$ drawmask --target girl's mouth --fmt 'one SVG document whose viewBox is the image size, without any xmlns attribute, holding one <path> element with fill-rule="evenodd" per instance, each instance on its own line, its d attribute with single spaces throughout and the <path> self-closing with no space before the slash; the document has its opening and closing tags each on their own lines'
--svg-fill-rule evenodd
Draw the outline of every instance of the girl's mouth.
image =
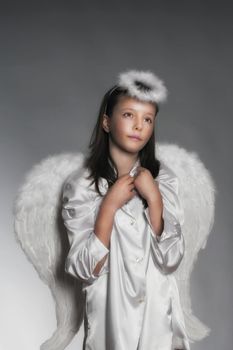
<svg viewBox="0 0 233 350">
<path fill-rule="evenodd" d="M 140 137 L 136 135 L 131 135 L 133 136 L 129 136 L 130 138 L 136 141 L 141 141 L 141 138 Z"/>
</svg>

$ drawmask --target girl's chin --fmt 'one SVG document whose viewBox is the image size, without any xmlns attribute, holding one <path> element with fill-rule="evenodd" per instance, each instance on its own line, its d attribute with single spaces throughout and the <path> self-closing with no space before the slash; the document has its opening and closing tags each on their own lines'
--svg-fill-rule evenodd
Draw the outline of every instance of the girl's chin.
<svg viewBox="0 0 233 350">
<path fill-rule="evenodd" d="M 141 147 L 131 147 L 127 146 L 129 147 L 122 147 L 122 151 L 123 150 L 128 153 L 132 154 L 136 154 L 140 152 L 139 151 L 143 148 Z"/>
<path fill-rule="evenodd" d="M 145 145 L 143 145 L 145 144 L 141 142 L 143 141 L 135 141 L 128 143 L 126 146 L 126 148 L 130 150 L 139 152 Z"/>
<path fill-rule="evenodd" d="M 135 154 L 139 152 L 145 145 L 142 141 L 126 141 L 128 142 L 115 143 L 115 146 L 123 151 L 127 153 Z"/>
</svg>

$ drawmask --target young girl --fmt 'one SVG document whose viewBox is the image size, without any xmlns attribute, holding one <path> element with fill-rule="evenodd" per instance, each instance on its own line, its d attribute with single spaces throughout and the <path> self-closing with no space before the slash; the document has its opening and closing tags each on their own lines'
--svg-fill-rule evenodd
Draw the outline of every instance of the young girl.
<svg viewBox="0 0 233 350">
<path fill-rule="evenodd" d="M 166 100 L 167 91 L 162 81 L 151 72 L 130 71 L 121 74 L 117 84 L 106 93 L 102 102 L 97 123 L 90 142 L 90 153 L 86 159 L 81 170 L 73 172 L 65 182 L 63 192 L 63 206 L 62 213 L 70 244 L 70 249 L 66 261 L 65 271 L 82 282 L 82 290 L 85 296 L 84 331 L 83 350 L 157 350 L 190 349 L 175 278 L 171 273 L 177 269 L 184 254 L 185 245 L 181 228 L 184 218 L 179 199 L 178 180 L 172 170 L 155 157 L 155 141 L 154 130 L 160 103 Z"/>
</svg>

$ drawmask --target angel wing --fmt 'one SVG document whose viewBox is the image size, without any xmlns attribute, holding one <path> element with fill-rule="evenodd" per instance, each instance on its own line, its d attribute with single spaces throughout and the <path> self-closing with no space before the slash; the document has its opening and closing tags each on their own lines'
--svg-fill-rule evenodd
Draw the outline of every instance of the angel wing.
<svg viewBox="0 0 233 350">
<path fill-rule="evenodd" d="M 189 152 L 183 148 L 173 144 L 160 143 L 157 147 L 157 157 L 171 169 L 179 179 L 179 196 L 184 213 L 184 217 L 183 232 L 185 240 L 185 253 L 180 265 L 174 273 L 177 283 L 179 291 L 181 303 L 184 315 L 186 330 L 188 336 L 191 342 L 198 341 L 206 337 L 210 333 L 210 329 L 196 317 L 193 314 L 191 306 L 190 289 L 190 276 L 198 256 L 200 249 L 205 249 L 208 237 L 212 229 L 214 221 L 216 187 L 212 177 L 198 156 L 196 152 Z"/>
<path fill-rule="evenodd" d="M 56 305 L 56 310 L 57 328 L 52 337 L 41 345 L 41 350 L 63 350 L 71 341 L 80 327 L 83 317 L 83 299 L 81 291 L 81 284 L 65 273 L 64 268 L 65 261 L 69 248 L 68 238 L 61 217 L 61 194 L 63 182 L 71 172 L 81 167 L 83 160 L 83 156 L 81 153 L 71 154 L 70 153 L 51 156 L 43 160 L 32 168 L 32 169 L 27 175 L 23 185 L 19 190 L 14 203 L 14 227 L 16 235 L 16 239 L 21 246 L 28 259 L 33 265 L 42 280 L 50 289 Z"/>
<path fill-rule="evenodd" d="M 54 299 L 56 307 L 57 328 L 51 338 L 41 345 L 41 350 L 64 350 L 78 331 L 83 319 L 83 299 L 80 282 L 65 273 L 64 266 L 69 247 L 68 240 L 61 218 L 61 194 L 64 181 L 71 173 L 81 167 L 83 162 L 83 155 L 79 153 L 74 154 L 68 153 L 48 157 L 32 168 L 19 191 L 14 203 L 15 229 L 16 237 L 27 257 L 35 268 L 43 282 L 47 284 L 50 289 Z M 185 220 L 184 229 L 186 245 L 186 253 L 176 273 L 177 280 L 183 307 L 187 329 L 190 339 L 197 340 L 201 339 L 207 335 L 209 329 L 192 314 L 189 290 L 189 278 L 199 250 L 205 247 L 206 241 L 213 225 L 214 205 L 214 186 L 210 175 L 195 153 L 191 153 L 175 145 L 157 144 L 157 157 L 173 169 L 182 184 L 180 193 L 183 206 L 185 210 Z"/>
</svg>

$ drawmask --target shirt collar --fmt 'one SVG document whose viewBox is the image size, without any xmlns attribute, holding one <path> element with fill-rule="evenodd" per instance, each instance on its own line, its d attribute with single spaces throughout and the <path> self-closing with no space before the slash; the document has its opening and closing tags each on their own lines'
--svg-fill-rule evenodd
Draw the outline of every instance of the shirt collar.
<svg viewBox="0 0 233 350">
<path fill-rule="evenodd" d="M 134 164 L 129 173 L 130 176 L 135 176 L 137 174 L 137 170 L 139 166 L 140 168 L 140 159 L 138 158 L 136 162 Z"/>
<path fill-rule="evenodd" d="M 140 159 L 138 158 L 131 169 L 130 168 L 129 175 L 132 176 L 136 175 L 137 171 L 137 169 L 140 165 Z M 113 167 L 115 173 L 116 175 L 116 170 L 114 166 Z"/>
</svg>

